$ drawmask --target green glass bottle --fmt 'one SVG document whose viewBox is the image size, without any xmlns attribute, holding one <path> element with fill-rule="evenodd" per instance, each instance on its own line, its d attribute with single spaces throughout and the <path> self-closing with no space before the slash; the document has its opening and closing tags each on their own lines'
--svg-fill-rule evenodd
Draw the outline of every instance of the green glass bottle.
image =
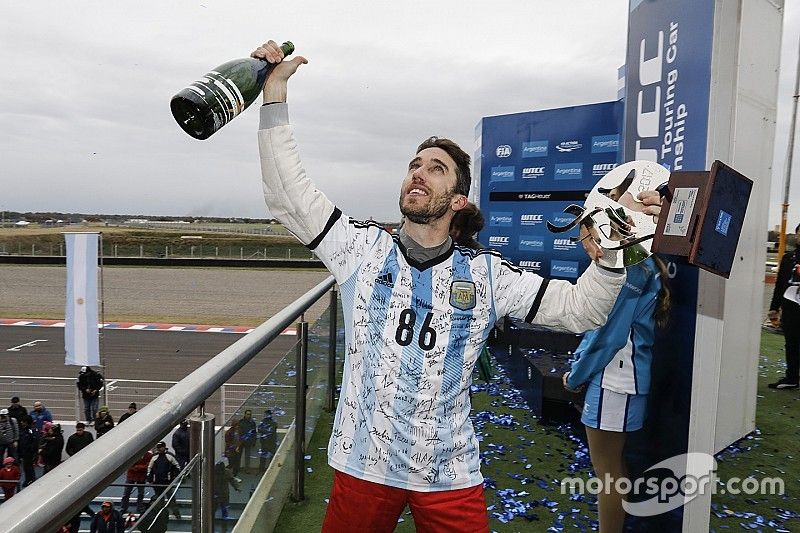
<svg viewBox="0 0 800 533">
<path fill-rule="evenodd" d="M 172 97 L 170 105 L 173 116 L 180 127 L 192 137 L 202 140 L 206 139 L 238 115 L 256 99 L 261 91 L 266 80 L 274 65 L 263 60 L 248 57 L 227 62 L 213 70 Z M 287 41 L 280 46 L 286 57 L 294 51 L 294 45 Z"/>
</svg>

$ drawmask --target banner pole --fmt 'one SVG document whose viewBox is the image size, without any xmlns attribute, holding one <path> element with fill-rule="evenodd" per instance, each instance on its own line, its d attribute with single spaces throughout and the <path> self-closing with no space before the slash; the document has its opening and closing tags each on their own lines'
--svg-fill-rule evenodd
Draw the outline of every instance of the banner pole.
<svg viewBox="0 0 800 533">
<path fill-rule="evenodd" d="M 108 380 L 108 375 L 107 360 L 104 347 L 104 333 L 105 325 L 104 302 L 104 264 L 103 241 L 103 234 L 99 231 L 99 274 L 100 296 L 100 326 L 98 329 L 99 343 L 104 380 Z M 104 381 L 103 392 L 103 404 L 108 406 L 108 390 Z"/>
</svg>

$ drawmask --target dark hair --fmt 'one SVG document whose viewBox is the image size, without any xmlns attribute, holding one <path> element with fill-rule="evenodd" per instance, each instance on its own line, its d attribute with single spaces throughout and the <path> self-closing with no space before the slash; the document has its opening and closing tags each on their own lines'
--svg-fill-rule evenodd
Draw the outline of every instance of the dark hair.
<svg viewBox="0 0 800 533">
<path fill-rule="evenodd" d="M 795 233 L 800 232 L 800 224 L 798 224 L 795 229 Z"/>
<path fill-rule="evenodd" d="M 474 203 L 468 202 L 466 206 L 462 209 L 457 211 L 451 221 L 449 233 L 454 242 L 459 245 L 475 249 L 483 248 L 480 244 L 474 237 L 485 225 L 485 220 L 481 212 Z"/>
<path fill-rule="evenodd" d="M 671 289 L 669 283 L 669 277 L 666 264 L 661 258 L 654 254 L 652 257 L 659 271 L 661 284 L 661 288 L 657 297 L 656 308 L 654 312 L 654 316 L 657 327 L 664 329 L 668 325 L 671 308 Z"/>
<path fill-rule="evenodd" d="M 78 422 L 75 427 L 76 427 L 76 431 L 78 429 L 85 429 L 85 424 L 81 422 Z"/>
<path fill-rule="evenodd" d="M 11 398 L 11 403 L 19 403 L 20 399 L 18 396 L 15 396 Z"/>
<path fill-rule="evenodd" d="M 456 176 L 457 180 L 455 192 L 467 196 L 470 190 L 471 178 L 470 166 L 471 160 L 470 156 L 453 141 L 449 139 L 440 137 L 432 136 L 421 143 L 416 150 L 416 154 L 427 148 L 438 148 L 443 150 L 452 158 L 456 165 Z"/>
</svg>

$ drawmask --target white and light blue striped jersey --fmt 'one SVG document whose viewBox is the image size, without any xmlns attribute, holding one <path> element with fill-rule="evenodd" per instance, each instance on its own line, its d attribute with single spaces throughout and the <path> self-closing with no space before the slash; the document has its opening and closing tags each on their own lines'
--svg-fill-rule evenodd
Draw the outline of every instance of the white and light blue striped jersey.
<svg viewBox="0 0 800 533">
<path fill-rule="evenodd" d="M 421 264 L 409 258 L 400 240 L 376 224 L 357 221 L 341 213 L 306 177 L 296 148 L 285 105 L 264 106 L 259 141 L 265 198 L 270 211 L 321 259 L 339 283 L 345 322 L 345 355 L 343 383 L 328 449 L 330 466 L 355 477 L 387 485 L 421 491 L 433 491 L 466 488 L 480 484 L 478 444 L 469 416 L 469 390 L 473 368 L 482 346 L 497 319 L 508 315 L 571 331 L 583 331 L 603 324 L 625 277 L 606 273 L 592 265 L 574 286 L 563 280 L 547 280 L 509 264 L 495 251 L 478 251 L 454 246 L 441 256 Z"/>
<path fill-rule="evenodd" d="M 652 350 L 655 339 L 655 323 L 654 314 L 661 285 L 658 269 L 652 257 L 634 267 L 629 268 L 627 279 L 605 325 L 598 329 L 586 333 L 576 352 L 568 380 L 568 386 L 575 388 L 589 381 L 605 389 L 619 393 L 636 394 L 648 394 L 650 386 Z"/>
</svg>

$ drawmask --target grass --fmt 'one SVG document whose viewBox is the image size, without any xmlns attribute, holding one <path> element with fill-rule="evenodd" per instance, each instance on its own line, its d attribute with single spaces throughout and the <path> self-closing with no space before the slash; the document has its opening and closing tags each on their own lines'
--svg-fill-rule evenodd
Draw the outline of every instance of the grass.
<svg viewBox="0 0 800 533">
<path fill-rule="evenodd" d="M 487 484 L 486 494 L 491 530 L 499 532 L 596 530 L 596 505 L 593 497 L 561 495 L 559 481 L 568 476 L 588 478 L 591 470 L 586 449 L 569 425 L 551 426 L 540 423 L 501 375 L 489 386 L 481 385 L 474 388 L 472 420 L 481 439 L 482 471 Z M 782 476 L 785 480 L 786 496 L 717 495 L 712 499 L 711 531 L 749 530 L 772 531 L 789 531 L 797 521 L 800 505 L 795 498 L 800 488 L 796 463 L 800 433 L 797 419 L 800 397 L 797 391 L 774 391 L 765 386 L 783 373 L 783 337 L 766 331 L 762 334 L 757 409 L 757 431 L 731 446 L 719 456 L 718 478 Z M 320 531 L 334 472 L 326 463 L 326 447 L 332 424 L 331 414 L 321 416 L 307 452 L 312 457 L 305 464 L 313 470 L 306 474 L 306 499 L 299 503 L 286 503 L 275 529 L 280 532 Z M 413 521 L 407 509 L 396 529 L 400 533 L 414 531 Z"/>
<path fill-rule="evenodd" d="M 224 229 L 221 225 L 167 229 L 149 229 L 143 228 L 91 225 L 74 228 L 32 227 L 13 229 L 0 227 L 0 251 L 10 254 L 63 255 L 65 249 L 63 231 L 101 231 L 103 238 L 103 252 L 106 257 L 123 256 L 139 256 L 141 252 L 146 257 L 158 257 L 163 255 L 167 249 L 170 256 L 181 257 L 245 257 L 286 258 L 289 250 L 293 258 L 309 258 L 311 252 L 294 237 L 289 235 L 256 235 L 213 231 L 213 228 Z M 199 236 L 203 239 L 182 239 L 185 235 Z M 247 227 L 237 227 L 238 231 Z"/>
</svg>

